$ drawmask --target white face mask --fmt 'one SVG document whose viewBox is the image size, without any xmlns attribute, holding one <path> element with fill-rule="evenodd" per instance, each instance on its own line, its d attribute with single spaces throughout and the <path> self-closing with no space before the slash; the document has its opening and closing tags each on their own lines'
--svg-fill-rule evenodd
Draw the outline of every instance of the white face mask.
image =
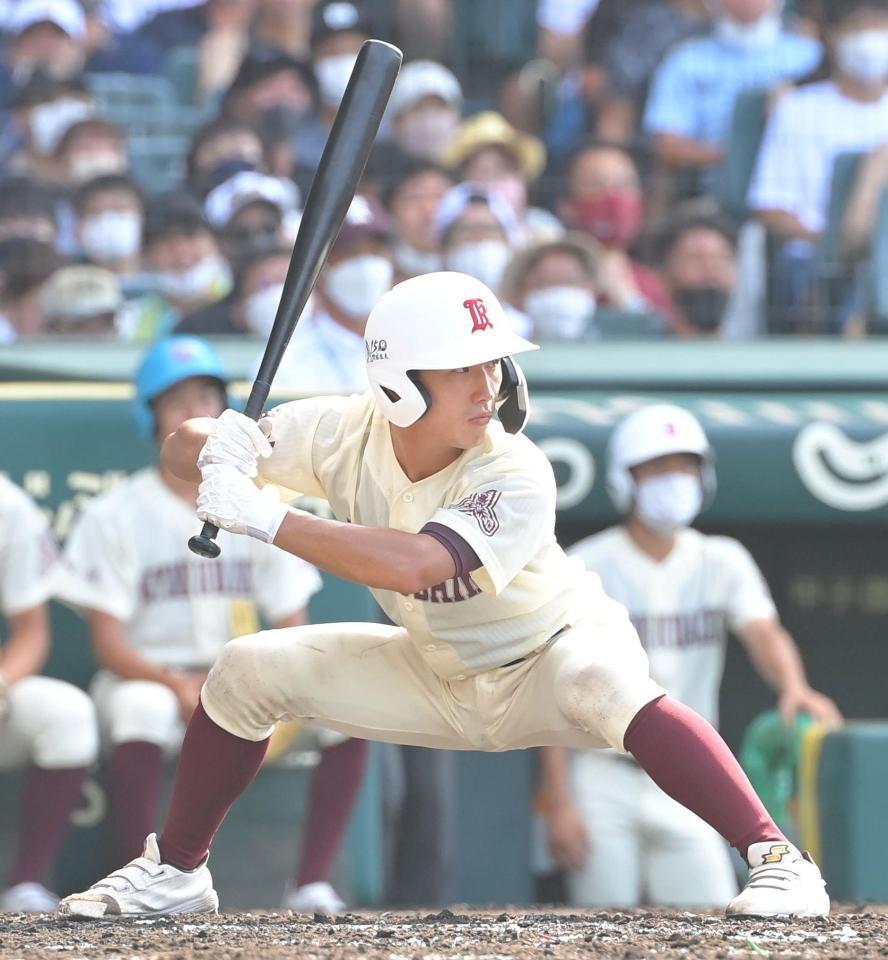
<svg viewBox="0 0 888 960">
<path fill-rule="evenodd" d="M 595 296 L 589 291 L 581 287 L 566 285 L 546 288 L 530 292 L 525 299 L 525 311 L 533 324 L 533 333 L 540 338 L 575 339 L 583 335 L 595 310 L 596 304 Z"/>
<path fill-rule="evenodd" d="M 231 288 L 231 272 L 228 264 L 221 256 L 209 255 L 201 260 L 190 269 L 183 271 L 163 271 L 155 274 L 157 285 L 160 292 L 171 299 L 186 302 L 203 300 L 210 301 L 219 299 L 227 294 Z"/>
<path fill-rule="evenodd" d="M 511 256 L 511 251 L 507 243 L 495 239 L 462 245 L 448 252 L 445 257 L 445 264 L 448 270 L 452 270 L 470 275 L 484 283 L 493 290 L 497 288 Z"/>
<path fill-rule="evenodd" d="M 141 243 L 142 219 L 136 212 L 109 210 L 94 216 L 86 218 L 81 223 L 81 244 L 85 253 L 95 261 L 114 261 L 123 260 L 133 256 L 139 251 Z"/>
<path fill-rule="evenodd" d="M 344 261 L 328 269 L 324 289 L 327 296 L 336 306 L 354 320 L 365 320 L 376 303 L 391 287 L 394 277 L 394 266 L 388 258 L 372 254 L 364 254 Z"/>
<path fill-rule="evenodd" d="M 865 30 L 848 34 L 840 38 L 836 46 L 836 59 L 839 67 L 847 76 L 864 85 L 876 87 L 880 86 L 888 80 L 888 31 L 880 30 Z"/>
<path fill-rule="evenodd" d="M 434 160 L 439 160 L 453 139 L 459 120 L 459 115 L 456 111 L 446 107 L 431 107 L 414 112 L 395 127 L 395 136 L 401 147 L 412 156 Z"/>
<path fill-rule="evenodd" d="M 635 495 L 634 514 L 645 526 L 662 535 L 670 535 L 690 525 L 699 513 L 703 503 L 702 485 L 699 477 L 686 473 L 668 473 L 647 478 L 638 484 Z"/>
<path fill-rule="evenodd" d="M 765 48 L 774 44 L 779 37 L 782 27 L 781 17 L 775 13 L 770 13 L 753 22 L 741 22 L 725 16 L 718 19 L 716 23 L 716 35 L 726 44 L 733 47 L 746 50 Z"/>
<path fill-rule="evenodd" d="M 72 157 L 68 164 L 68 179 L 75 184 L 80 184 L 103 175 L 122 173 L 127 169 L 127 159 L 118 153 L 108 152 L 100 153 L 83 153 Z"/>
<path fill-rule="evenodd" d="M 442 259 L 440 253 L 433 251 L 424 251 L 402 242 L 395 249 L 394 256 L 396 264 L 403 273 L 414 276 L 426 273 L 440 271 L 442 267 Z"/>
<path fill-rule="evenodd" d="M 267 337 L 273 325 L 280 300 L 284 287 L 283 283 L 267 287 L 251 295 L 245 302 L 245 317 L 247 326 L 250 332 L 263 337 Z"/>
<path fill-rule="evenodd" d="M 321 97 L 325 104 L 330 107 L 338 107 L 343 98 L 350 77 L 357 58 L 357 54 L 343 54 L 334 56 L 325 57 L 315 62 L 314 67 Z"/>
<path fill-rule="evenodd" d="M 34 150 L 38 153 L 45 156 L 52 154 L 68 129 L 75 123 L 90 116 L 94 113 L 93 107 L 81 100 L 71 99 L 60 99 L 34 107 L 30 114 L 30 124 L 31 140 Z"/>
</svg>

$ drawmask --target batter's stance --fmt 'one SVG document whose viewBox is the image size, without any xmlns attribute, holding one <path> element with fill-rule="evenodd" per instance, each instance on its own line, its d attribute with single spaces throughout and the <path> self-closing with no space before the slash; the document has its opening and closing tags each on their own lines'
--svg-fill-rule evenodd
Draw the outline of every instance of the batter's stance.
<svg viewBox="0 0 888 960">
<path fill-rule="evenodd" d="M 535 347 L 513 333 L 498 301 L 484 284 L 460 273 L 433 273 L 401 282 L 381 299 L 369 317 L 365 334 L 370 395 L 323 397 L 282 404 L 260 426 L 231 410 L 217 420 L 189 420 L 164 442 L 163 462 L 183 479 L 202 479 L 197 513 L 222 528 L 269 542 L 341 577 L 366 584 L 397 627 L 368 624 L 315 625 L 260 633 L 229 642 L 207 678 L 185 738 L 170 811 L 161 836 L 148 836 L 143 855 L 59 907 L 68 916 L 99 917 L 215 910 L 218 900 L 207 865 L 208 848 L 227 811 L 255 775 L 274 722 L 281 718 L 312 720 L 353 736 L 414 745 L 493 751 L 553 745 L 628 750 L 663 790 L 707 821 L 745 856 L 751 868 L 747 887 L 727 907 L 731 914 L 813 916 L 828 913 L 829 901 L 817 866 L 783 837 L 720 736 L 695 712 L 668 697 L 649 677 L 647 660 L 624 608 L 604 595 L 599 579 L 564 554 L 554 538 L 555 482 L 547 459 L 522 433 L 527 389 L 513 355 Z M 283 504 L 276 485 L 329 500 L 336 520 L 321 519 Z"/>
</svg>

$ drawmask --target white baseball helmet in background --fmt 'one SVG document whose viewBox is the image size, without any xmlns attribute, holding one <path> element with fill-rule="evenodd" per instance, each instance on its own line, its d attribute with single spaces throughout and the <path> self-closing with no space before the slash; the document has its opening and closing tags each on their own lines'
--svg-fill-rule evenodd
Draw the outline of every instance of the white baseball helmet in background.
<svg viewBox="0 0 888 960">
<path fill-rule="evenodd" d="M 704 504 L 710 503 L 715 494 L 716 484 L 713 452 L 700 422 L 686 409 L 670 404 L 651 404 L 635 411 L 618 423 L 611 435 L 607 449 L 606 489 L 615 507 L 622 514 L 629 513 L 635 497 L 635 482 L 631 473 L 631 468 L 650 460 L 670 454 L 683 453 L 695 454 L 700 457 Z"/>
<path fill-rule="evenodd" d="M 400 427 L 407 427 L 419 420 L 428 410 L 430 399 L 417 375 L 417 371 L 456 369 L 501 359 L 503 368 L 503 386 L 500 393 L 498 413 L 505 429 L 515 434 L 523 428 L 527 415 L 527 389 L 522 370 L 510 357 L 514 354 L 539 348 L 515 333 L 499 301 L 487 286 L 473 277 L 458 272 L 437 272 L 414 277 L 396 285 L 378 301 L 369 316 L 364 330 L 368 378 L 380 409 L 389 421 Z"/>
</svg>

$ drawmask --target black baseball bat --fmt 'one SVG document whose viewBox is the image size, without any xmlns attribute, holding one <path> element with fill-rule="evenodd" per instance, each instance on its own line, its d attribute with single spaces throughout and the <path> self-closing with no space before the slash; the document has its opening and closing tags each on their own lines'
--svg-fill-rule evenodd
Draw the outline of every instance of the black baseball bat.
<svg viewBox="0 0 888 960">
<path fill-rule="evenodd" d="M 398 73 L 402 58 L 401 51 L 392 45 L 378 40 L 367 40 L 362 46 L 310 188 L 297 234 L 281 298 L 260 367 L 243 413 L 257 421 L 265 406 L 273 379 L 297 323 L 340 228 L 356 190 Z M 219 555 L 221 549 L 215 541 L 219 528 L 206 521 L 200 534 L 189 538 L 188 546 L 195 553 L 212 559 Z"/>
</svg>

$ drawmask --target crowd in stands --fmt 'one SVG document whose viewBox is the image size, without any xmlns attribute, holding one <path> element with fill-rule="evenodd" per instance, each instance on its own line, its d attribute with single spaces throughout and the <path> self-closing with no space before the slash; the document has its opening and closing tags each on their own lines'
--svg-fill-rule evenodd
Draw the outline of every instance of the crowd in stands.
<svg viewBox="0 0 888 960">
<path fill-rule="evenodd" d="M 401 45 L 406 59 L 347 224 L 308 308 L 305 338 L 318 362 L 287 374 L 292 387 L 362 386 L 360 334 L 370 306 L 392 283 L 421 272 L 449 268 L 475 274 L 503 296 L 518 330 L 541 339 L 616 337 L 747 338 L 771 333 L 878 334 L 888 322 L 888 285 L 878 262 L 888 234 L 888 0 L 376 0 L 0 0 L 0 342 L 38 336 L 102 336 L 146 343 L 171 332 L 262 336 L 273 319 L 307 191 L 362 41 L 375 36 Z"/>
</svg>

